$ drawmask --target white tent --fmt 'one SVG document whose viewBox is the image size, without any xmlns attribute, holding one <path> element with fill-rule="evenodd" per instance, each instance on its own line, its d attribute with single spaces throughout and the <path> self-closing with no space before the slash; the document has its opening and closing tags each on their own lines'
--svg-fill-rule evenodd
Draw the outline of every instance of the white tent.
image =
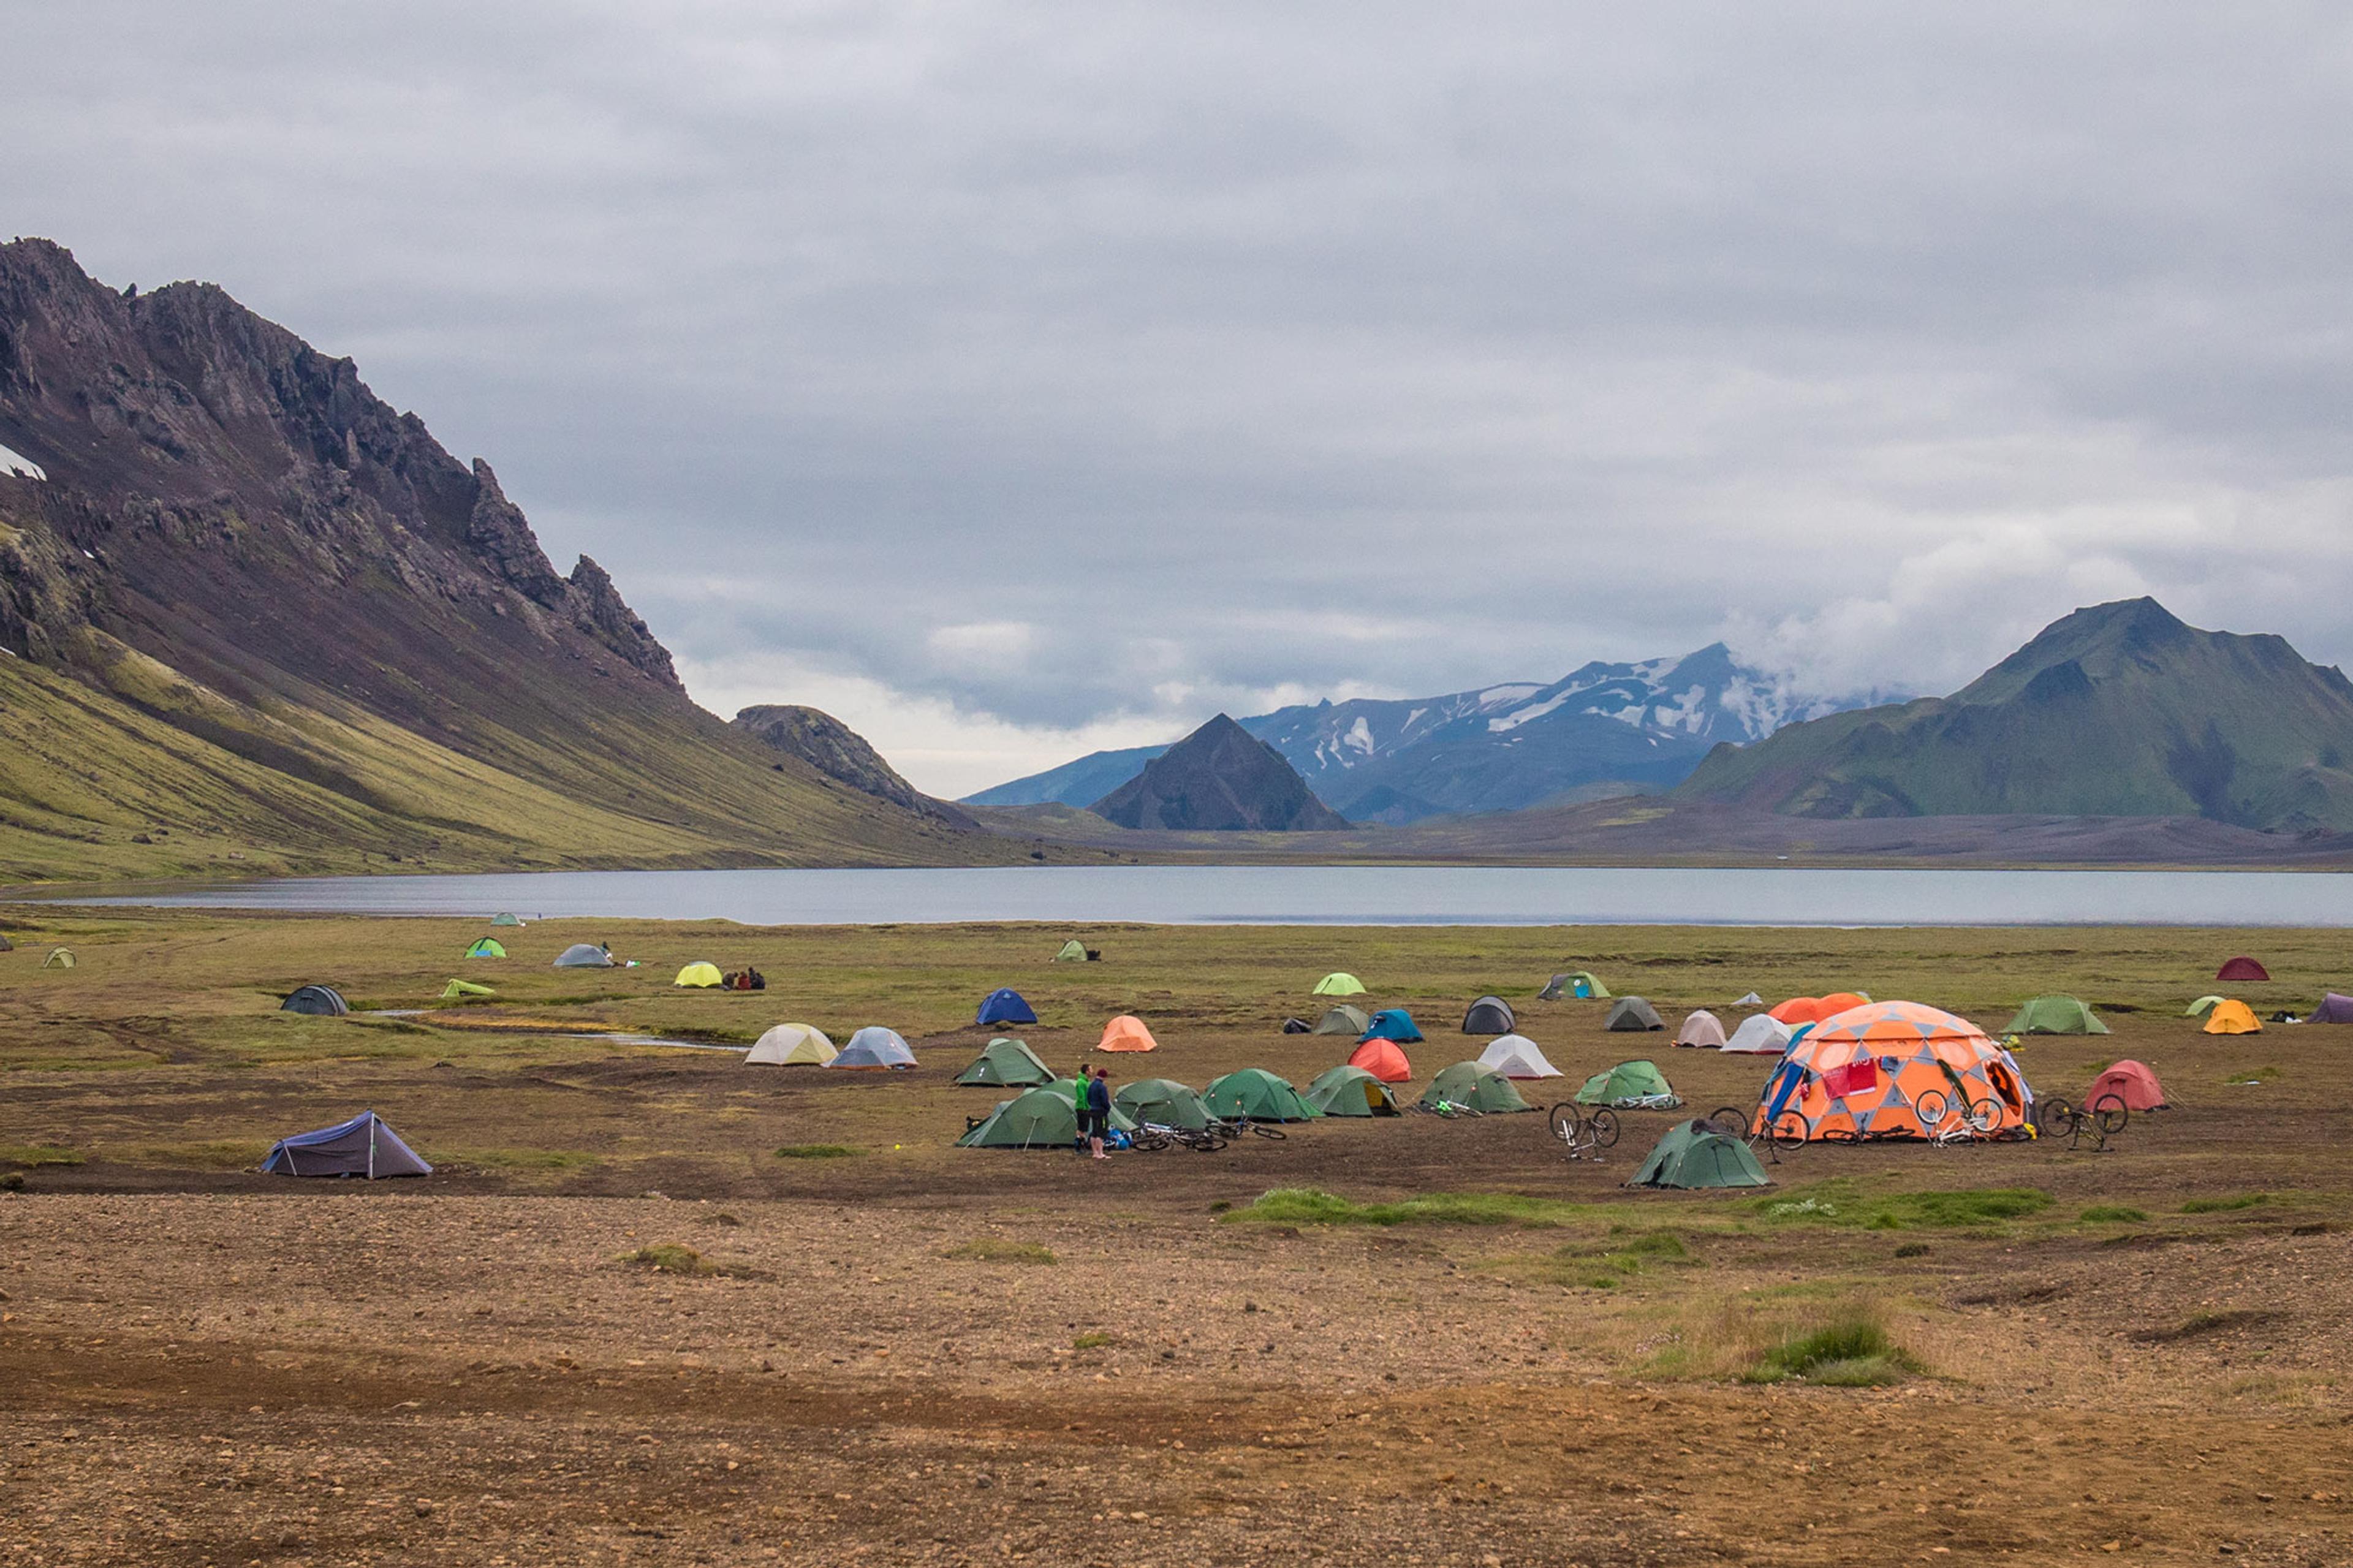
<svg viewBox="0 0 2353 1568">
<path fill-rule="evenodd" d="M 765 1032 L 744 1058 L 744 1065 L 831 1065 L 839 1052 L 825 1033 L 807 1024 L 785 1023 Z"/>
<path fill-rule="evenodd" d="M 1683 1021 L 1674 1039 L 1675 1046 L 1704 1048 L 1722 1048 L 1727 1039 L 1720 1020 L 1712 1012 L 1702 1009 L 1694 1011 Z"/>
<path fill-rule="evenodd" d="M 1563 1076 L 1560 1070 L 1550 1064 L 1535 1042 L 1518 1034 L 1506 1034 L 1492 1041 L 1477 1060 L 1481 1067 L 1499 1071 L 1507 1079 L 1525 1080 Z"/>
<path fill-rule="evenodd" d="M 1767 1014 L 1757 1014 L 1743 1022 L 1722 1048 L 1727 1052 L 1753 1054 L 1784 1054 L 1788 1047 L 1792 1033 L 1789 1028 Z"/>
<path fill-rule="evenodd" d="M 917 1066 L 916 1058 L 902 1038 L 892 1029 L 877 1026 L 868 1026 L 857 1030 L 828 1066 L 838 1068 L 911 1068 Z"/>
<path fill-rule="evenodd" d="M 1738 1006 L 1764 1006 L 1764 999 L 1753 990 L 1736 1000 L 1732 1005 Z"/>
</svg>

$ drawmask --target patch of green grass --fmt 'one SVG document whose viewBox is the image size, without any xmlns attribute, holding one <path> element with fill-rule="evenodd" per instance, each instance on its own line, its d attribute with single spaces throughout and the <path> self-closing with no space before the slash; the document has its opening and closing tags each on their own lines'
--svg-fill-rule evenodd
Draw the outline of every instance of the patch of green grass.
<svg viewBox="0 0 2353 1568">
<path fill-rule="evenodd" d="M 1796 1380 L 1830 1386 L 1854 1387 L 1883 1386 L 1899 1382 L 1917 1369 L 1910 1358 L 1891 1338 L 1874 1317 L 1855 1313 L 1808 1333 L 1786 1338 L 1765 1352 L 1743 1377 L 1745 1382 L 1767 1384 Z"/>
<path fill-rule="evenodd" d="M 1751 1207 L 1762 1219 L 1778 1224 L 1814 1224 L 1889 1230 L 1914 1228 L 1962 1228 L 1989 1226 L 2038 1214 L 2052 1204 L 2052 1194 L 2037 1188 L 1936 1190 L 1864 1195 L 1850 1182 L 1831 1181 L 1774 1197 L 1752 1200 Z"/>
<path fill-rule="evenodd" d="M 47 1166 L 79 1166 L 85 1163 L 85 1156 L 79 1151 L 59 1145 L 41 1144 L 0 1144 L 0 1163 L 28 1169 Z"/>
<path fill-rule="evenodd" d="M 617 1261 L 627 1266 L 640 1267 L 656 1272 L 699 1276 L 720 1273 L 719 1268 L 691 1247 L 678 1244 L 656 1244 L 618 1255 Z"/>
<path fill-rule="evenodd" d="M 791 1144 L 779 1147 L 774 1152 L 776 1158 L 799 1160 L 818 1160 L 856 1157 L 862 1152 L 856 1147 L 828 1143 L 809 1143 L 806 1144 Z"/>
<path fill-rule="evenodd" d="M 2083 1222 L 2100 1224 L 2114 1223 L 2135 1224 L 2147 1222 L 2148 1215 L 2143 1210 L 2126 1205 L 2091 1205 L 2083 1210 L 2079 1217 Z"/>
<path fill-rule="evenodd" d="M 1665 1230 L 1635 1234 L 1621 1242 L 1612 1240 L 1566 1244 L 1547 1257 L 1537 1259 L 1506 1259 L 1494 1266 L 1504 1271 L 1538 1283 L 1613 1289 L 1655 1265 L 1691 1265 L 1698 1262 L 1678 1235 Z M 1613 1232 L 1622 1233 L 1629 1227 L 1612 1226 Z"/>
<path fill-rule="evenodd" d="M 1075 1351 L 1084 1351 L 1103 1348 L 1114 1343 L 1113 1336 L 1106 1332 L 1092 1331 L 1075 1336 L 1071 1342 L 1071 1348 Z"/>
<path fill-rule="evenodd" d="M 2272 1201 L 2269 1194 L 2258 1192 L 2222 1197 L 2193 1199 L 2182 1204 L 2180 1211 L 2184 1215 L 2243 1210 L 2265 1205 Z"/>
<path fill-rule="evenodd" d="M 1394 1202 L 1358 1204 L 1318 1188 L 1270 1189 L 1247 1207 L 1221 1216 L 1226 1220 L 1293 1224 L 1395 1226 L 1407 1224 L 1512 1225 L 1533 1227 L 1555 1227 L 1591 1216 L 1589 1205 L 1509 1194 L 1433 1194 Z"/>
<path fill-rule="evenodd" d="M 1059 1260 L 1049 1248 L 1039 1244 L 987 1237 L 974 1239 L 944 1251 L 942 1257 L 954 1259 L 1029 1265 L 1055 1265 Z"/>
</svg>

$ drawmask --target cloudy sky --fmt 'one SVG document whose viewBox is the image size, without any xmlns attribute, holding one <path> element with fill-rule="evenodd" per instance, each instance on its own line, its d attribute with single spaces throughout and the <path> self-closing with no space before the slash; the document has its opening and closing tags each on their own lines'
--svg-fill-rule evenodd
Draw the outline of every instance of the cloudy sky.
<svg viewBox="0 0 2353 1568">
<path fill-rule="evenodd" d="M 1205 716 L 1326 694 L 1418 695 L 1690 649 L 1716 637 L 1815 689 L 1948 689 L 2073 605 L 2149 592 L 2199 625 L 2285 632 L 2312 658 L 2353 663 L 2353 19 L 2335 5 L 2120 4 L 290 4 L 0 0 L 0 231 L 52 237 L 112 284 L 206 278 L 336 354 L 461 457 L 489 457 L 555 556 L 595 554 L 670 647 L 706 706 L 809 700 L 848 719 L 926 788 L 957 795 L 1098 746 L 1171 738 Z"/>
</svg>

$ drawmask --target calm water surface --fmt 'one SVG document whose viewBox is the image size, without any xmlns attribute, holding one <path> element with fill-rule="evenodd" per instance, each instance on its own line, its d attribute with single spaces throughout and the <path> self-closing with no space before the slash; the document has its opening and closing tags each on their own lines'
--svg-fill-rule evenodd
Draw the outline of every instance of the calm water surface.
<svg viewBox="0 0 2353 1568">
<path fill-rule="evenodd" d="M 2087 923 L 2344 926 L 2353 923 L 2353 873 L 1345 867 L 1153 867 L 596 872 L 311 879 L 197 886 L 90 902 L 417 916 L 484 916 L 496 910 L 544 918 L 723 919 L 759 925 L 1007 921 L 1234 924 L 1722 924 L 1851 926 Z"/>
</svg>

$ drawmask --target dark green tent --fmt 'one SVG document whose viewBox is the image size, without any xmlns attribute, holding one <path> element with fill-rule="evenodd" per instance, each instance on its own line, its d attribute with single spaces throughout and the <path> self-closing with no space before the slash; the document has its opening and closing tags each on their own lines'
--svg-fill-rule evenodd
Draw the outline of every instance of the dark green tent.
<svg viewBox="0 0 2353 1568">
<path fill-rule="evenodd" d="M 2006 1034 L 2108 1034 L 2108 1026 L 2094 1016 L 2087 1005 L 2073 995 L 2052 994 L 2037 997 L 2024 1004 L 2002 1032 Z"/>
<path fill-rule="evenodd" d="M 1342 1064 L 1329 1069 L 1313 1081 L 1303 1095 L 1306 1101 L 1327 1116 L 1356 1117 L 1397 1115 L 1399 1109 L 1388 1086 L 1364 1069 L 1350 1064 Z"/>
<path fill-rule="evenodd" d="M 1334 1006 L 1324 1013 L 1313 1032 L 1319 1035 L 1344 1035 L 1352 1038 L 1361 1037 L 1370 1026 L 1370 1020 L 1367 1015 L 1355 1006 L 1344 1004 Z"/>
<path fill-rule="evenodd" d="M 1511 1081 L 1500 1072 L 1472 1060 L 1450 1065 L 1437 1075 L 1419 1103 L 1427 1110 L 1442 1101 L 1492 1114 L 1533 1110 Z"/>
<path fill-rule="evenodd" d="M 1288 1081 L 1262 1068 L 1248 1068 L 1215 1079 L 1203 1089 L 1202 1098 L 1212 1114 L 1227 1118 L 1245 1116 L 1257 1121 L 1285 1121 L 1311 1120 L 1324 1114 L 1306 1101 Z"/>
<path fill-rule="evenodd" d="M 1073 1096 L 1078 1088 L 1074 1080 L 1059 1080 L 999 1103 L 992 1112 L 956 1141 L 959 1147 L 1037 1149 L 1069 1149 L 1076 1143 L 1077 1120 Z M 1112 1127 L 1133 1133 L 1136 1124 L 1114 1105 L 1109 1118 Z"/>
<path fill-rule="evenodd" d="M 1052 1082 L 1055 1075 L 1022 1040 L 1015 1037 L 996 1037 L 952 1081 L 964 1086 L 1032 1087 Z"/>
<path fill-rule="evenodd" d="M 1613 1032 L 1638 1032 L 1663 1029 L 1663 1024 L 1656 1011 L 1643 997 L 1628 996 L 1615 1001 L 1608 1015 L 1605 1028 Z"/>
<path fill-rule="evenodd" d="M 1660 1139 L 1629 1184 L 1638 1186 L 1686 1189 L 1765 1186 L 1772 1184 L 1745 1142 L 1688 1121 L 1675 1124 Z"/>
<path fill-rule="evenodd" d="M 1577 1103 L 1641 1108 L 1642 1100 L 1656 1100 L 1679 1104 L 1673 1090 L 1655 1063 L 1645 1059 L 1623 1062 L 1589 1079 L 1575 1096 Z M 1663 1105 L 1647 1108 L 1661 1109 L 1671 1108 Z"/>
<path fill-rule="evenodd" d="M 1120 1087 L 1113 1098 L 1114 1108 L 1139 1123 L 1150 1122 L 1167 1127 L 1197 1131 L 1206 1128 L 1210 1116 L 1200 1094 L 1182 1083 L 1164 1079 L 1146 1079 Z"/>
</svg>

